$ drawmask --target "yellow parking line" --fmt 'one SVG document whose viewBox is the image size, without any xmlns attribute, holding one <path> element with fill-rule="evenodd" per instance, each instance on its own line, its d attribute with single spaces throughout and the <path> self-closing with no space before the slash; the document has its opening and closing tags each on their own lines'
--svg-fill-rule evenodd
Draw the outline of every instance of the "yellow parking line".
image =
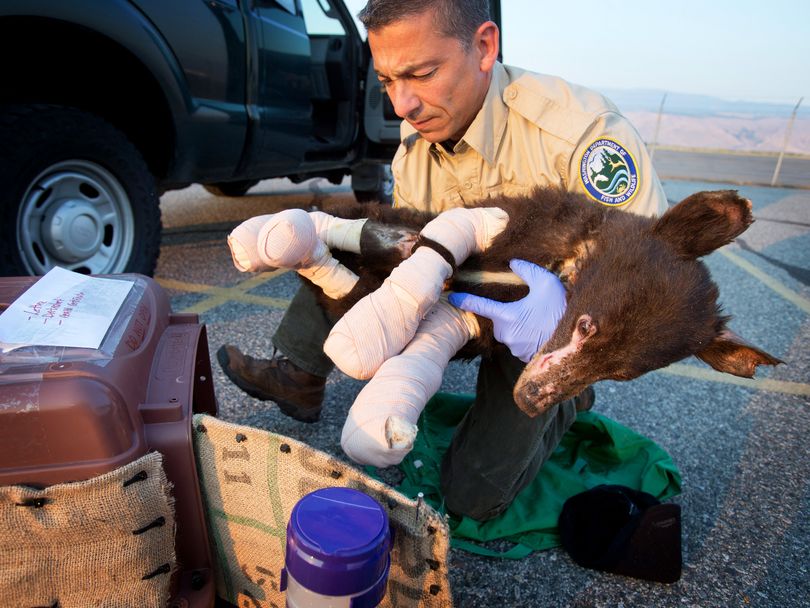
<svg viewBox="0 0 810 608">
<path fill-rule="evenodd" d="M 266 308 L 285 309 L 289 306 L 290 300 L 288 299 L 271 298 L 247 294 L 234 296 L 230 294 L 224 294 L 224 295 L 209 297 L 181 311 L 180 312 L 201 314 L 221 305 L 236 301 L 244 303 L 258 305 Z"/>
<path fill-rule="evenodd" d="M 769 378 L 757 379 L 748 379 L 718 372 L 714 370 L 701 368 L 690 365 L 676 363 L 657 371 L 662 373 L 701 380 L 735 385 L 756 390 L 782 393 L 801 396 L 810 396 L 810 385 L 801 383 L 775 380 Z"/>
<path fill-rule="evenodd" d="M 247 291 L 283 274 L 287 270 L 279 270 L 261 273 L 237 284 L 232 287 L 222 287 L 161 278 L 155 279 L 164 288 L 187 292 L 208 294 L 208 297 L 179 312 L 194 313 L 200 314 L 230 301 L 239 302 L 277 309 L 285 309 L 289 304 L 289 299 L 269 297 L 246 293 Z"/>
<path fill-rule="evenodd" d="M 810 301 L 793 291 L 746 260 L 738 255 L 724 248 L 718 252 L 736 265 L 756 278 L 779 295 L 795 305 L 806 313 L 810 313 Z"/>
</svg>

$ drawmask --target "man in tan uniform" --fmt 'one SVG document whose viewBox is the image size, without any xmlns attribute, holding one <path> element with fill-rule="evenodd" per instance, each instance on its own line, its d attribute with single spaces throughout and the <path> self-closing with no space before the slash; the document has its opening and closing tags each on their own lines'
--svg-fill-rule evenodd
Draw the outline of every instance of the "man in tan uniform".
<svg viewBox="0 0 810 608">
<path fill-rule="evenodd" d="M 610 102 L 596 92 L 549 77 L 498 64 L 499 32 L 489 19 L 488 0 L 371 0 L 359 15 L 367 30 L 377 73 L 402 121 L 402 143 L 392 163 L 395 205 L 437 212 L 483 198 L 528 193 L 536 186 L 557 185 L 586 194 L 602 204 L 642 214 L 661 214 L 667 201 L 639 135 Z M 492 318 L 498 338 L 507 346 L 480 364 L 475 403 L 459 427 L 442 464 L 442 488 L 449 511 L 482 520 L 497 516 L 532 479 L 574 420 L 577 409 L 588 409 L 594 397 L 591 390 L 532 419 L 521 412 L 512 399 L 512 389 L 524 365 L 521 349 L 534 353 L 552 331 L 561 312 L 532 304 L 559 296 L 560 283 L 536 266 L 529 283 L 531 290 L 522 311 L 489 301 L 487 306 L 455 298 L 461 307 Z M 274 400 L 284 412 L 300 420 L 315 421 L 319 417 L 326 377 L 334 367 L 321 348 L 332 325 L 307 289 L 299 289 L 272 340 L 283 355 L 264 360 L 245 356 L 233 346 L 223 346 L 217 354 L 224 371 L 238 386 L 256 398 Z"/>
<path fill-rule="evenodd" d="M 503 195 L 525 195 L 538 185 L 562 186 L 569 190 L 583 192 L 604 204 L 646 215 L 662 213 L 666 208 L 666 199 L 639 134 L 607 99 L 589 89 L 568 83 L 556 77 L 532 73 L 495 62 L 492 71 L 492 79 L 481 110 L 458 142 L 448 149 L 441 142 L 431 143 L 405 120 L 401 127 L 402 143 L 391 165 L 395 180 L 395 205 L 439 212 L 475 200 Z M 621 164 L 628 178 L 621 194 L 609 192 L 610 181 L 598 175 L 612 166 L 601 167 L 603 151 L 618 157 L 610 159 Z M 595 163 L 600 165 L 596 178 L 592 177 Z"/>
</svg>

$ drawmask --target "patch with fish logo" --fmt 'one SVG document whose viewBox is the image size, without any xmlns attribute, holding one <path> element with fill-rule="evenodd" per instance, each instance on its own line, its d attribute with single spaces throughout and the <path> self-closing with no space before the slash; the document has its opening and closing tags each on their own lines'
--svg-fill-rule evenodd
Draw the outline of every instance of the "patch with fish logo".
<svg viewBox="0 0 810 608">
<path fill-rule="evenodd" d="M 595 141 L 589 145 L 583 155 L 580 166 L 580 176 L 585 190 L 593 199 L 602 204 L 615 207 L 628 203 L 638 190 L 638 176 L 635 161 L 627 150 L 619 143 L 611 139 L 603 138 Z"/>
</svg>

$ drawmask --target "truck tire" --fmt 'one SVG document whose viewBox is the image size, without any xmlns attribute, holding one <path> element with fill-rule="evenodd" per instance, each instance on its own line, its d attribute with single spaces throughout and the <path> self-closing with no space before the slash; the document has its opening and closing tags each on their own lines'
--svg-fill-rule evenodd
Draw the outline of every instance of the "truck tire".
<svg viewBox="0 0 810 608">
<path fill-rule="evenodd" d="M 240 181 L 203 184 L 204 189 L 215 196 L 238 197 L 245 195 L 248 190 L 260 182 L 258 180 L 244 180 Z"/>
<path fill-rule="evenodd" d="M 389 205 L 393 203 L 393 197 L 394 181 L 390 166 L 386 164 L 364 164 L 352 170 L 352 186 L 355 197 L 358 202 L 377 202 Z"/>
<path fill-rule="evenodd" d="M 152 275 L 159 254 L 161 226 L 159 202 L 155 181 L 141 155 L 122 132 L 94 114 L 61 106 L 29 105 L 0 107 L 0 271 L 5 275 L 43 275 L 55 266 L 86 274 L 106 274 L 127 272 Z"/>
</svg>

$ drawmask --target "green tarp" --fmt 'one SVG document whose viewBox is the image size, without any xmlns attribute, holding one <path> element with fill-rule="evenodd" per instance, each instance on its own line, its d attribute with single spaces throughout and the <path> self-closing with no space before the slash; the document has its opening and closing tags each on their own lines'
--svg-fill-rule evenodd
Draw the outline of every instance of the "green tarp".
<svg viewBox="0 0 810 608">
<path fill-rule="evenodd" d="M 680 473 L 668 454 L 651 440 L 595 412 L 585 412 L 579 414 L 550 459 L 544 465 L 533 482 L 522 491 L 508 509 L 495 519 L 481 523 L 466 517 L 449 519 L 453 546 L 486 555 L 520 559 L 535 550 L 544 550 L 560 544 L 557 528 L 558 517 L 567 498 L 600 484 L 618 484 L 650 493 L 662 501 L 679 493 L 681 481 Z M 425 500 L 440 512 L 444 511 L 439 486 L 440 459 L 450 443 L 454 429 L 473 402 L 473 396 L 439 393 L 430 400 L 418 422 L 419 430 L 414 449 L 399 466 L 405 477 L 397 490 L 414 499 L 421 491 Z M 514 545 L 507 551 L 496 551 L 477 543 L 504 539 Z"/>
</svg>

